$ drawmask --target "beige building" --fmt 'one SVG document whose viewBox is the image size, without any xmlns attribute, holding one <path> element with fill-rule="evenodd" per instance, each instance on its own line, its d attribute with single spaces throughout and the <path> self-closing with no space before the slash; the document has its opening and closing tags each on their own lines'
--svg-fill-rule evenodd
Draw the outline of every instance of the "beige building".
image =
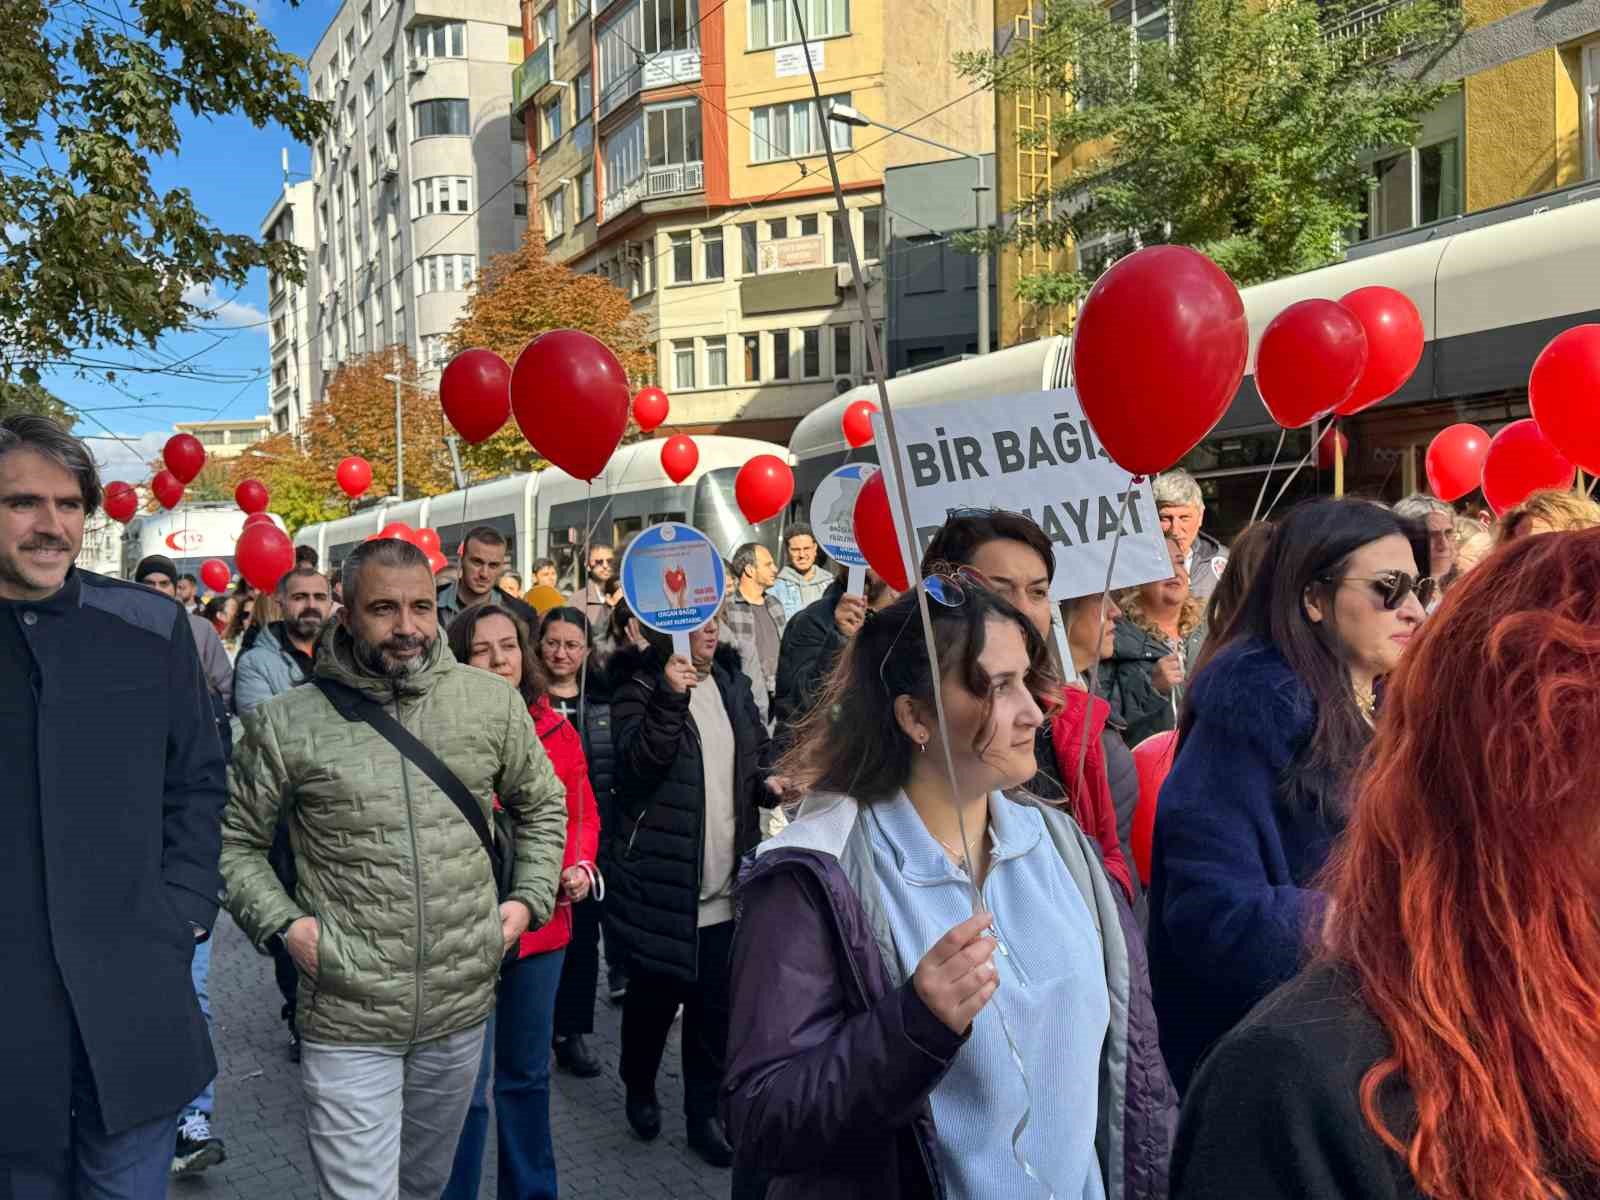
<svg viewBox="0 0 1600 1200">
<path fill-rule="evenodd" d="M 314 349 L 314 297 L 306 285 L 297 286 L 277 273 L 269 273 L 269 361 L 268 404 L 272 432 L 297 434 L 311 410 L 316 394 L 312 389 L 312 360 Z M 315 260 L 313 184 L 309 181 L 291 184 L 287 182 L 259 228 L 263 240 L 291 242 L 302 251 L 308 266 Z"/>
<path fill-rule="evenodd" d="M 783 439 L 798 418 L 869 375 L 866 329 L 850 279 L 846 239 L 853 239 L 867 272 L 870 323 L 883 322 L 888 221 L 882 190 L 886 167 L 929 159 L 928 147 L 887 131 L 819 119 L 791 5 L 775 0 L 615 0 L 578 12 L 568 0 L 523 6 L 528 49 L 516 92 L 536 146 L 538 183 L 528 216 L 544 232 L 551 255 L 578 270 L 602 272 L 630 294 L 655 336 L 659 382 L 672 396 L 672 429 Z M 869 120 L 977 153 L 993 147 L 993 97 L 958 77 L 951 62 L 957 50 L 987 48 L 992 42 L 992 8 L 960 0 L 917 0 L 892 6 L 860 0 L 805 0 L 811 57 L 825 101 L 846 104 Z M 822 139 L 832 142 L 849 215 L 839 221 Z"/>
<path fill-rule="evenodd" d="M 222 460 L 235 458 L 245 453 L 248 448 L 276 432 L 273 417 L 256 417 L 246 419 L 175 423 L 174 433 L 187 433 L 196 437 L 204 447 L 208 460 Z"/>
</svg>

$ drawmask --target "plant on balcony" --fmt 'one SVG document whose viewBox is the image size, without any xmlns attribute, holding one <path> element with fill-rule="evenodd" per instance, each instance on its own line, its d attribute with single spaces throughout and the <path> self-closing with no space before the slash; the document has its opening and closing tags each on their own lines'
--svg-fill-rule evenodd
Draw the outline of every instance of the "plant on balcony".
<svg viewBox="0 0 1600 1200">
<path fill-rule="evenodd" d="M 1020 152 L 1044 151 L 1055 163 L 1052 185 L 1018 199 L 992 244 L 1080 252 L 1052 255 L 1073 268 L 1024 275 L 1016 288 L 1023 301 L 1048 308 L 1083 296 L 1105 265 L 1140 242 L 1165 241 L 1194 246 L 1211 256 L 1242 287 L 1336 261 L 1362 218 L 1361 202 L 1370 177 L 1362 156 L 1413 141 L 1421 119 L 1456 87 L 1427 77 L 1428 55 L 1415 47 L 1436 47 L 1460 29 L 1455 0 L 1365 0 L 1181 0 L 1167 8 L 1148 3 L 1106 5 L 1103 0 L 1056 0 L 1032 41 L 1018 40 L 1006 55 L 959 55 L 960 69 L 1004 98 L 1053 93 L 1053 115 L 1017 131 Z"/>
<path fill-rule="evenodd" d="M 576 273 L 549 258 L 541 229 L 533 229 L 518 249 L 491 260 L 480 276 L 463 312 L 450 334 L 451 353 L 471 347 L 490 347 L 512 363 L 530 340 L 549 330 L 566 328 L 582 330 L 601 340 L 615 353 L 630 376 L 642 382 L 653 375 L 655 364 L 645 320 L 634 312 L 627 296 L 603 277 Z M 474 447 L 463 447 L 464 463 L 480 476 L 495 476 L 516 471 L 541 469 L 548 464 L 535 455 L 513 422 L 492 438 Z M 552 396 L 550 402 L 559 404 L 562 397 Z"/>
<path fill-rule="evenodd" d="M 0 74 L 0 137 L 6 163 L 0 174 L 0 376 L 36 383 L 43 365 L 80 365 L 73 353 L 86 346 L 153 347 L 162 335 L 204 316 L 203 284 L 244 286 L 255 267 L 301 282 L 300 253 L 293 245 L 219 230 L 195 206 L 187 188 L 154 189 L 152 162 L 180 153 L 179 112 L 201 117 L 242 116 L 258 128 L 281 124 L 293 140 L 310 144 L 323 134 L 332 108 L 305 95 L 301 60 L 282 51 L 250 5 L 237 0 L 138 0 L 109 6 L 86 0 L 0 0 L 0 36 L 5 65 Z"/>
</svg>

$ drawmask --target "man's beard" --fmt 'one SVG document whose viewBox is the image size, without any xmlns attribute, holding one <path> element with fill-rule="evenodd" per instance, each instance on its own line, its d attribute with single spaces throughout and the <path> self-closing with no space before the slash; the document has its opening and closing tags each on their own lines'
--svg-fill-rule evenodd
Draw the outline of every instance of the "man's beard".
<svg viewBox="0 0 1600 1200">
<path fill-rule="evenodd" d="M 313 610 L 308 611 L 288 622 L 288 628 L 293 636 L 302 641 L 314 641 L 324 628 L 327 620 L 322 614 Z"/>
<path fill-rule="evenodd" d="M 420 673 L 426 665 L 432 639 L 413 635 L 388 639 L 383 642 L 374 644 L 355 637 L 355 653 L 359 663 L 374 674 L 396 680 Z M 408 659 L 397 658 L 396 653 L 417 647 L 421 652 Z"/>
</svg>

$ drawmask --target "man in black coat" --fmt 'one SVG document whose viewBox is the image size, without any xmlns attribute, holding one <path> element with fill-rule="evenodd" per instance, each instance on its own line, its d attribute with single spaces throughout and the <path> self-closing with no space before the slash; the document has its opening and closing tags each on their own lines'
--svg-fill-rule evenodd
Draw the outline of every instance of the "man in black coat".
<svg viewBox="0 0 1600 1200">
<path fill-rule="evenodd" d="M 64 1200 L 73 1196 L 165 1200 L 178 1112 L 212 1079 L 217 1067 L 190 976 L 195 943 L 207 936 L 218 908 L 220 820 L 225 795 L 222 753 L 187 615 L 170 597 L 73 568 L 87 518 L 101 500 L 97 471 L 85 446 L 47 418 L 21 414 L 0 420 L 0 729 L 0 776 L 7 784 L 0 808 L 0 1099 L 0 1195 L 13 1200 Z"/>
</svg>

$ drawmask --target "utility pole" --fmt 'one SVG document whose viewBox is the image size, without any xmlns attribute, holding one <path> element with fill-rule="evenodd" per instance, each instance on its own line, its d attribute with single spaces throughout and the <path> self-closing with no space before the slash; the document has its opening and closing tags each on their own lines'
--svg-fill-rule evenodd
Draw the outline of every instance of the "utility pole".
<svg viewBox="0 0 1600 1200">
<path fill-rule="evenodd" d="M 396 499 L 401 502 L 405 501 L 404 482 L 402 418 L 403 410 L 402 378 L 398 373 L 394 376 L 395 398 L 396 479 L 395 485 Z"/>
<path fill-rule="evenodd" d="M 991 319 L 989 285 L 989 262 L 990 250 L 986 247 L 977 255 L 978 331 L 978 354 L 986 355 L 990 352 L 991 336 Z M 983 155 L 973 156 L 977 167 L 977 183 L 974 188 L 975 204 L 975 232 L 982 233 L 985 229 L 982 210 L 984 193 L 988 190 Z"/>
</svg>

